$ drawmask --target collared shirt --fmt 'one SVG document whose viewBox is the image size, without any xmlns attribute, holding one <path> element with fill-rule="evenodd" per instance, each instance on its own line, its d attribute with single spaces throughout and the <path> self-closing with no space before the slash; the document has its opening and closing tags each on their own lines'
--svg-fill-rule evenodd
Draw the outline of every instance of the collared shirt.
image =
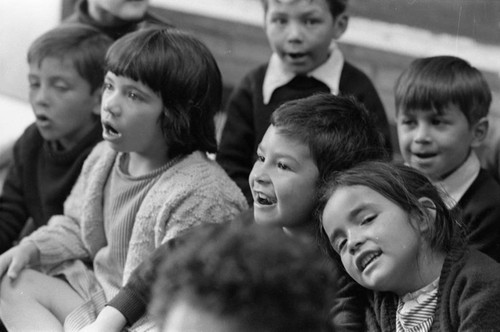
<svg viewBox="0 0 500 332">
<path fill-rule="evenodd" d="M 340 78 L 344 62 L 344 57 L 342 53 L 335 42 L 333 41 L 330 46 L 330 55 L 327 61 L 309 73 L 307 75 L 316 79 L 327 85 L 330 89 L 332 94 L 337 95 L 339 92 L 339 86 Z M 278 88 L 287 84 L 296 76 L 296 74 L 287 70 L 279 56 L 275 52 L 271 56 L 264 79 L 263 86 L 263 100 L 264 104 L 268 104 L 274 91 Z"/>
<path fill-rule="evenodd" d="M 443 190 L 447 193 L 447 196 L 443 198 L 448 208 L 453 208 L 458 202 L 469 188 L 477 177 L 480 171 L 480 162 L 475 152 L 471 151 L 470 155 L 464 163 L 455 171 L 443 180 L 434 183 L 437 187 Z"/>
<path fill-rule="evenodd" d="M 407 294 L 399 299 L 397 312 L 396 314 L 397 332 L 425 332 L 429 331 L 433 321 L 433 317 L 437 306 L 437 294 L 439 281 L 439 277 L 430 284 L 415 292 Z"/>
</svg>

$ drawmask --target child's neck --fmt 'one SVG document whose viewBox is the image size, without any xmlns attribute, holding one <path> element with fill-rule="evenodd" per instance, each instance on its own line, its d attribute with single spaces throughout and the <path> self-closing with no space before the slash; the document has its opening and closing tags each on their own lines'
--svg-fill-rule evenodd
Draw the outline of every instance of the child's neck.
<svg viewBox="0 0 500 332">
<path fill-rule="evenodd" d="M 128 174 L 135 177 L 144 175 L 148 174 L 157 169 L 167 164 L 171 160 L 167 157 L 167 153 L 159 153 L 154 156 L 144 155 L 134 152 L 129 152 L 128 155 L 128 159 L 126 164 L 123 169 Z"/>
<path fill-rule="evenodd" d="M 417 291 L 422 288 L 430 284 L 440 276 L 446 255 L 445 253 L 433 251 L 429 250 L 425 253 L 419 254 L 418 265 L 418 275 L 415 276 L 414 284 L 408 289 L 403 290 L 396 292 L 399 297 L 401 297 L 409 293 Z"/>
</svg>

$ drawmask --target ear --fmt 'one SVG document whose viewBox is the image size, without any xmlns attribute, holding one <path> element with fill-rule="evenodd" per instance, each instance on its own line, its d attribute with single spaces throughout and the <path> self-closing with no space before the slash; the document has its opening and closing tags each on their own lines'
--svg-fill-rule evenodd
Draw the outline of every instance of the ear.
<svg viewBox="0 0 500 332">
<path fill-rule="evenodd" d="M 418 223 L 417 226 L 422 233 L 426 233 L 429 229 L 433 227 L 430 223 L 434 224 L 436 217 L 436 207 L 434 202 L 430 199 L 426 197 L 422 197 L 417 200 L 421 203 L 420 204 L 425 208 L 425 211 L 428 217 Z"/>
<path fill-rule="evenodd" d="M 487 117 L 484 117 L 480 119 L 471 128 L 473 135 L 473 140 L 471 144 L 472 147 L 475 148 L 479 146 L 483 141 L 486 137 L 488 130 L 489 126 L 489 122 Z"/>
<path fill-rule="evenodd" d="M 96 89 L 95 90 L 92 94 L 92 113 L 99 116 L 100 114 L 101 108 L 102 90 L 100 87 Z"/>
<path fill-rule="evenodd" d="M 344 13 L 343 13 L 334 18 L 333 27 L 333 39 L 337 40 L 338 39 L 343 35 L 347 28 L 349 19 L 348 15 Z"/>
</svg>

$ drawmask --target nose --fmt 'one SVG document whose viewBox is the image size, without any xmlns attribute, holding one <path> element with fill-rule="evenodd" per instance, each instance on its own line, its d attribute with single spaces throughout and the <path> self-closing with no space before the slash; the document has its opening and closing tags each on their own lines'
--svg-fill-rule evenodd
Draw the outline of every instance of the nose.
<svg viewBox="0 0 500 332">
<path fill-rule="evenodd" d="M 347 248 L 350 254 L 353 255 L 359 250 L 364 242 L 365 241 L 363 235 L 358 233 L 350 231 L 348 235 L 348 237 Z"/>
<path fill-rule="evenodd" d="M 106 92 L 102 97 L 101 105 L 101 109 L 102 113 L 107 113 L 112 116 L 117 116 L 120 112 L 120 108 L 119 101 L 117 97 L 117 94 L 112 92 Z"/>
<path fill-rule="evenodd" d="M 429 126 L 428 126 L 424 124 L 420 124 L 416 129 L 415 135 L 414 137 L 414 141 L 418 143 L 427 143 L 430 141 L 430 137 Z"/>
<path fill-rule="evenodd" d="M 49 103 L 49 93 L 47 89 L 44 84 L 40 84 L 40 85 L 37 90 L 33 90 L 30 92 L 32 95 L 33 101 L 36 105 L 41 106 L 47 106 Z"/>
<path fill-rule="evenodd" d="M 293 21 L 288 24 L 287 31 L 287 41 L 290 43 L 301 43 L 303 39 L 303 35 L 302 26 L 297 22 L 293 22 Z"/>
<path fill-rule="evenodd" d="M 264 163 L 259 161 L 256 161 L 249 176 L 250 184 L 252 184 L 252 182 L 256 182 L 260 184 L 264 184 L 270 182 L 270 179 L 265 167 Z"/>
</svg>

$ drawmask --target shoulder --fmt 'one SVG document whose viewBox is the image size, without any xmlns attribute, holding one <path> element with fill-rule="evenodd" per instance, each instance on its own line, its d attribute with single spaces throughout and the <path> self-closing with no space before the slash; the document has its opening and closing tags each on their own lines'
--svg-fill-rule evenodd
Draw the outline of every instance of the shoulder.
<svg viewBox="0 0 500 332">
<path fill-rule="evenodd" d="M 464 209 L 468 206 L 475 205 L 479 205 L 484 207 L 491 206 L 497 207 L 500 211 L 500 185 L 488 172 L 483 169 L 481 169 L 477 177 L 461 198 L 459 202 L 459 206 Z"/>
<path fill-rule="evenodd" d="M 221 167 L 218 163 L 210 159 L 203 152 L 197 151 L 186 157 L 163 174 L 156 185 L 159 190 L 163 191 L 168 200 L 193 199 L 205 204 L 209 202 L 232 202 L 246 208 L 246 202 L 240 189 Z"/>
<path fill-rule="evenodd" d="M 498 295 L 498 302 L 500 305 L 500 264 L 485 254 L 474 249 L 467 248 L 462 250 L 458 249 L 452 250 L 446 259 L 441 276 L 440 287 L 454 290 L 450 293 L 454 296 L 460 296 L 465 292 L 470 295 L 476 292 L 494 293 Z"/>
<path fill-rule="evenodd" d="M 18 153 L 23 155 L 35 153 L 38 154 L 41 150 L 42 146 L 45 141 L 41 135 L 35 123 L 29 125 L 22 134 L 17 140 L 14 144 L 14 150 Z"/>
</svg>

